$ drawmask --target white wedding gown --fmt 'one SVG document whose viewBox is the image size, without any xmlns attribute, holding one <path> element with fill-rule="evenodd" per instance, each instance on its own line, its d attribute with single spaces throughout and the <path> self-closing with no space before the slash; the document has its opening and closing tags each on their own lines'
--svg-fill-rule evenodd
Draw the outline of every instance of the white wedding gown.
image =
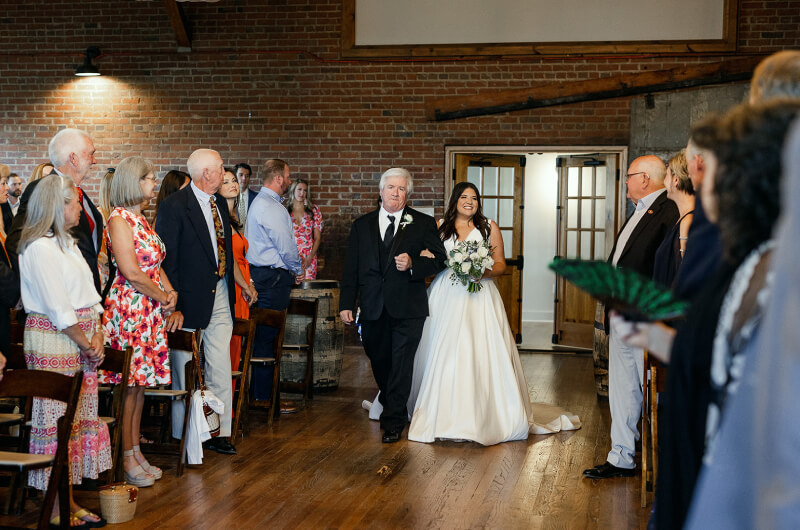
<svg viewBox="0 0 800 530">
<path fill-rule="evenodd" d="M 544 434 L 580 428 L 580 419 L 551 405 L 530 405 L 527 385 L 515 343 L 499 292 L 491 279 L 481 280 L 483 288 L 478 293 L 469 293 L 464 285 L 451 279 L 449 267 L 435 278 L 428 291 L 430 315 L 426 320 L 415 360 L 412 387 L 408 405 L 412 418 L 408 436 L 411 441 L 432 442 L 436 439 L 471 440 L 487 446 L 511 440 L 525 440 L 529 433 Z M 455 245 L 455 238 L 443 242 L 448 253 Z M 482 236 L 475 228 L 467 239 L 481 240 Z"/>
</svg>

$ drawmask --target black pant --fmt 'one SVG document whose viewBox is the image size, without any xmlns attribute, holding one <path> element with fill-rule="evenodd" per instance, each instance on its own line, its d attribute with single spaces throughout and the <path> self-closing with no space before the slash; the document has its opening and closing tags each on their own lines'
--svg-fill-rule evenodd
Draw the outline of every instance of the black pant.
<svg viewBox="0 0 800 530">
<path fill-rule="evenodd" d="M 406 425 L 408 416 L 407 403 L 411 389 L 415 354 L 422 334 L 425 318 L 396 319 L 389 316 L 385 309 L 379 319 L 372 321 L 361 321 L 362 340 L 366 353 L 370 360 L 374 377 L 381 392 L 380 401 L 384 408 L 380 418 L 381 428 L 385 430 L 402 430 Z"/>
<path fill-rule="evenodd" d="M 278 310 L 286 309 L 289 304 L 291 287 L 295 282 L 295 276 L 290 272 L 284 269 L 255 266 L 251 265 L 250 270 L 251 277 L 258 294 L 257 307 Z M 270 365 L 255 364 L 251 366 L 251 394 L 254 399 L 263 400 L 270 400 L 272 393 L 272 382 L 274 375 L 274 366 Z M 258 326 L 256 332 L 253 357 L 273 357 L 273 343 L 278 331 L 276 328 L 265 326 Z"/>
</svg>

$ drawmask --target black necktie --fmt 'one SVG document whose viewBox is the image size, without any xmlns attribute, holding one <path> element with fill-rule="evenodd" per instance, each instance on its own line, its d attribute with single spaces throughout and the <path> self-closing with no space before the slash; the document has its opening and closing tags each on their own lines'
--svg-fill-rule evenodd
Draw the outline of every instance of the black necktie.
<svg viewBox="0 0 800 530">
<path fill-rule="evenodd" d="M 384 235 L 383 242 L 386 248 L 390 247 L 394 234 L 394 221 L 395 217 L 392 215 L 387 216 L 390 223 L 387 227 Z"/>
</svg>

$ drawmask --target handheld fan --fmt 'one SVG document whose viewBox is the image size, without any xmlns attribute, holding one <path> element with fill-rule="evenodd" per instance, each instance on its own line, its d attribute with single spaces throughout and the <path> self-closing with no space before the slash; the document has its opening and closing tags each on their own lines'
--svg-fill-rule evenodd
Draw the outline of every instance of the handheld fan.
<svg viewBox="0 0 800 530">
<path fill-rule="evenodd" d="M 605 261 L 590 261 L 556 258 L 548 266 L 559 275 L 563 277 L 585 292 L 601 301 L 610 309 L 614 309 L 630 320 L 646 321 L 674 319 L 683 315 L 688 307 L 688 303 L 675 298 L 670 290 L 661 287 L 653 281 L 632 270 L 618 268 Z"/>
</svg>

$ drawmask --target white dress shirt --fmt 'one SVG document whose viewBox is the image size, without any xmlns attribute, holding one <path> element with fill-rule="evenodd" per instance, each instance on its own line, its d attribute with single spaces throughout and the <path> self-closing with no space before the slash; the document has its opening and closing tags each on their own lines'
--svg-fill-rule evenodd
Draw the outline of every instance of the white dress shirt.
<svg viewBox="0 0 800 530">
<path fill-rule="evenodd" d="M 16 216 L 20 203 L 20 202 L 18 197 L 16 203 L 12 203 L 10 198 L 9 197 L 8 203 L 11 209 L 12 215 L 12 216 Z"/>
<path fill-rule="evenodd" d="M 207 224 L 213 252 L 215 257 L 216 264 L 219 265 L 219 261 L 216 231 L 214 224 L 213 212 L 209 201 L 217 199 L 214 195 L 210 195 L 199 189 L 192 181 L 190 186 L 199 203 L 202 212 Z M 217 208 L 221 207 L 217 204 Z"/>
<path fill-rule="evenodd" d="M 616 266 L 629 239 L 634 230 L 647 211 L 659 196 L 667 190 L 663 188 L 638 200 L 635 210 L 631 217 L 620 234 L 617 240 L 615 252 L 611 263 Z"/>
<path fill-rule="evenodd" d="M 95 306 L 97 312 L 102 313 L 101 299 L 95 288 L 93 277 L 90 269 L 73 240 L 65 250 L 61 248 L 54 237 L 45 236 L 33 241 L 19 256 L 22 301 L 26 312 L 32 312 L 46 315 L 59 331 L 77 323 L 76 310 Z"/>
<path fill-rule="evenodd" d="M 394 235 L 397 234 L 403 211 L 402 209 L 396 212 L 391 214 L 388 212 L 381 206 L 378 216 L 379 216 L 379 236 L 382 242 L 387 228 L 391 222 L 388 218 L 389 214 L 390 215 L 394 216 Z"/>
</svg>

